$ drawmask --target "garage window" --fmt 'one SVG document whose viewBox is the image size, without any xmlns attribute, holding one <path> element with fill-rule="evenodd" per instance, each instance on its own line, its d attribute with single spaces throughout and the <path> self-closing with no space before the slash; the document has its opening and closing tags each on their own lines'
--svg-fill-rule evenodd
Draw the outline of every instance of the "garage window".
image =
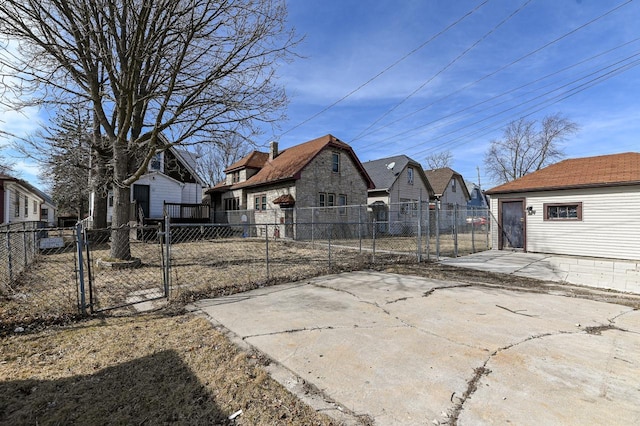
<svg viewBox="0 0 640 426">
<path fill-rule="evenodd" d="M 546 203 L 543 205 L 544 211 L 544 220 L 551 221 L 582 221 L 582 205 L 581 201 L 576 203 Z"/>
</svg>

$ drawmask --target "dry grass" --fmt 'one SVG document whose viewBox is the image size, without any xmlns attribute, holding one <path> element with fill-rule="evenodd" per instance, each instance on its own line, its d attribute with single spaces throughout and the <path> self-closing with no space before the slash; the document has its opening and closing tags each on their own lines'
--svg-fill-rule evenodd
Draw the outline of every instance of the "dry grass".
<svg viewBox="0 0 640 426">
<path fill-rule="evenodd" d="M 240 351 L 204 319 L 186 315 L 171 317 L 147 314 L 131 318 L 115 318 L 95 319 L 60 328 L 53 328 L 32 334 L 7 336 L 0 340 L 0 420 L 0 424 L 173 424 L 304 425 L 330 425 L 333 421 L 309 408 L 269 377 L 252 356 Z M 243 412 L 232 423 L 227 417 L 238 410 Z"/>
</svg>

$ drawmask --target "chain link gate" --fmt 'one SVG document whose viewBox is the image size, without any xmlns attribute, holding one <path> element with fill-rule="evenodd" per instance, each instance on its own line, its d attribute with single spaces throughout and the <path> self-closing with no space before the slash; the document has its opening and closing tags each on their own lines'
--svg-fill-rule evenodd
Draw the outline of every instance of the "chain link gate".
<svg viewBox="0 0 640 426">
<path fill-rule="evenodd" d="M 79 223 L 76 229 L 78 266 L 77 264 L 80 311 L 94 313 L 133 306 L 137 304 L 169 297 L 169 264 L 168 235 L 165 234 L 166 224 L 159 224 L 155 226 L 124 226 L 120 228 L 87 229 Z M 128 245 L 130 252 L 127 260 L 111 258 L 111 247 L 114 238 Z"/>
</svg>

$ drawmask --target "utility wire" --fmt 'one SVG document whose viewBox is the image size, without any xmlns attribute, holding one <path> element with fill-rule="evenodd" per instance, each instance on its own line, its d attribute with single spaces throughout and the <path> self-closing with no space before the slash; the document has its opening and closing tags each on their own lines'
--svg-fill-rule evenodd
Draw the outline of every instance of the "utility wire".
<svg viewBox="0 0 640 426">
<path fill-rule="evenodd" d="M 633 43 L 639 41 L 640 37 L 619 46 L 600 53 L 559 70 L 507 91 L 451 113 L 443 116 L 421 125 L 401 132 L 377 141 L 376 143 L 382 143 L 405 135 L 452 117 L 505 96 L 544 80 L 548 78 L 562 73 L 590 61 Z M 499 103 L 492 105 L 491 109 L 496 107 L 509 101 L 506 100 Z M 618 63 L 617 62 L 601 69 L 605 69 Z M 538 90 L 549 86 L 554 83 L 549 84 L 538 89 Z M 459 119 L 446 124 L 456 123 Z M 574 82 L 580 80 L 576 79 Z M 442 126 L 437 126 L 437 128 Z"/>
<path fill-rule="evenodd" d="M 404 119 L 408 118 L 416 113 L 432 106 L 439 102 L 463 91 L 499 73 L 521 61 L 534 55 L 556 43 L 579 31 L 605 17 L 632 2 L 634 0 L 629 0 L 613 8 L 601 15 L 579 26 L 559 37 L 522 56 L 519 58 L 478 79 L 447 95 L 438 99 L 423 107 L 393 122 L 366 133 L 362 132 L 350 142 L 353 142 L 366 136 L 368 136 Z M 366 129 L 369 129 L 373 126 L 370 126 Z"/>
<path fill-rule="evenodd" d="M 399 59 L 359 86 L 328 106 L 306 119 L 284 132 L 276 139 L 278 139 L 303 125 L 319 116 L 354 94 L 397 65 L 426 46 L 428 44 L 454 27 L 485 5 L 490 0 L 484 0 L 483 2 L 449 25 L 439 32 L 434 35 L 417 47 Z"/>
<path fill-rule="evenodd" d="M 421 90 L 429 83 L 452 66 L 483 41 L 527 6 L 532 0 L 526 0 L 524 3 L 490 30 L 479 39 L 466 49 L 417 88 L 398 103 L 383 114 L 370 125 L 359 133 L 356 137 L 351 140 L 350 143 L 358 140 L 370 129 Z"/>
<path fill-rule="evenodd" d="M 551 106 L 578 94 L 592 87 L 633 68 L 640 65 L 640 59 L 621 66 L 557 95 L 536 104 L 524 110 L 527 114 L 518 113 L 507 118 L 499 120 L 479 129 L 474 130 L 450 140 L 428 148 L 418 151 L 414 151 L 412 155 L 430 152 L 434 152 L 445 147 L 461 146 L 472 141 L 472 140 L 456 144 L 456 142 L 472 136 L 476 136 L 479 133 L 487 131 L 478 136 L 485 136 L 501 128 L 515 117 L 521 118 L 525 118 L 543 110 Z M 457 131 L 480 123 L 489 119 L 503 114 L 505 111 L 497 113 L 471 124 L 461 127 Z M 533 100 L 529 100 L 517 105 L 520 106 Z M 445 135 L 441 135 L 434 139 L 439 139 Z M 639 54 L 632 56 L 638 56 Z"/>
</svg>

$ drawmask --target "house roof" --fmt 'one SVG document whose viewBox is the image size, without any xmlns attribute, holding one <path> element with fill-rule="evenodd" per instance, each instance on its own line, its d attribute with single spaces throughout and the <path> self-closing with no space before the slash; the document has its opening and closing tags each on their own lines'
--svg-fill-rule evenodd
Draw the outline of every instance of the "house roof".
<svg viewBox="0 0 640 426">
<path fill-rule="evenodd" d="M 420 164 L 414 160 L 405 155 L 394 156 L 366 162 L 362 164 L 365 169 L 375 184 L 375 190 L 386 190 L 390 189 L 398 178 L 401 172 L 409 165 L 413 166 L 418 172 L 425 185 L 431 194 L 433 190 Z"/>
<path fill-rule="evenodd" d="M 25 180 L 21 179 L 2 173 L 0 173 L 0 182 L 3 181 L 14 182 L 38 197 L 47 202 L 52 203 L 51 199 L 48 196 Z"/>
<path fill-rule="evenodd" d="M 454 178 L 458 178 L 460 185 L 466 194 L 466 198 L 470 198 L 470 196 L 463 178 L 460 174 L 448 167 L 424 171 L 426 176 L 434 191 L 436 196 L 441 196 L 445 192 L 450 181 Z"/>
<path fill-rule="evenodd" d="M 267 161 L 270 154 L 254 150 L 250 153 L 238 161 L 227 167 L 224 171 L 227 174 L 234 171 L 239 169 L 246 168 L 261 169 Z"/>
<path fill-rule="evenodd" d="M 616 154 L 565 160 L 549 166 L 502 185 L 490 189 L 486 194 L 492 194 L 554 190 L 618 186 L 640 184 L 640 153 L 627 152 L 629 153 Z"/>
<path fill-rule="evenodd" d="M 373 182 L 360 162 L 352 148 L 332 135 L 325 135 L 325 136 L 282 150 L 275 159 L 269 161 L 267 153 L 267 158 L 260 171 L 247 180 L 232 186 L 231 189 L 241 188 L 269 184 L 281 181 L 291 180 L 299 178 L 302 171 L 321 151 L 328 147 L 339 150 L 346 151 L 353 160 L 360 173 L 370 189 L 374 187 Z M 246 159 L 247 163 L 250 161 L 246 156 L 242 161 Z M 231 170 L 230 166 L 227 170 Z"/>
</svg>

